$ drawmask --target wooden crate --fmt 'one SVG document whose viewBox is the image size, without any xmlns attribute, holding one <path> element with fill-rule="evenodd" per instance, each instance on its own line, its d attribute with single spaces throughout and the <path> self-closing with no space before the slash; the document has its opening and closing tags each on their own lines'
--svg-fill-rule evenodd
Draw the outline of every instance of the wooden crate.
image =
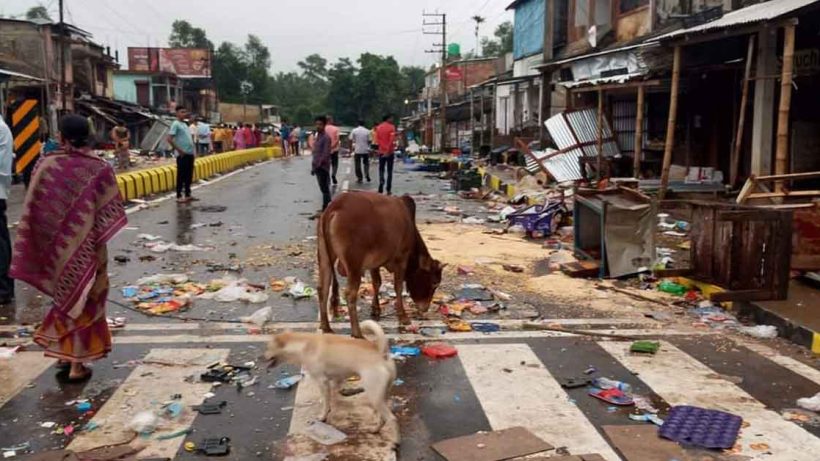
<svg viewBox="0 0 820 461">
<path fill-rule="evenodd" d="M 788 291 L 791 252 L 792 248 L 792 225 L 793 215 L 791 210 L 769 210 L 714 202 L 690 201 L 691 211 L 691 276 L 696 279 L 723 287 L 727 290 L 710 296 L 713 301 L 753 301 L 786 299 Z"/>
</svg>

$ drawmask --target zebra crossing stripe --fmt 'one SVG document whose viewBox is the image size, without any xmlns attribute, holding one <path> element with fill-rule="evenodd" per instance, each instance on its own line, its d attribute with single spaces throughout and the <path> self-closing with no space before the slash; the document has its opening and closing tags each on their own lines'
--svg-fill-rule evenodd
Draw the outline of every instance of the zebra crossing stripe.
<svg viewBox="0 0 820 461">
<path fill-rule="evenodd" d="M 0 401 L 0 407 L 2 407 L 16 395 L 26 386 L 37 378 L 42 373 L 56 362 L 55 359 L 44 357 L 42 352 L 31 351 L 17 352 L 10 360 L 0 360 Z"/>
<path fill-rule="evenodd" d="M 812 367 L 804 363 L 787 356 L 785 356 L 766 346 L 750 341 L 740 340 L 736 340 L 737 343 L 756 353 L 797 374 L 819 385 L 820 385 L 820 370 Z"/>
<path fill-rule="evenodd" d="M 621 461 L 619 457 L 576 405 L 570 401 L 566 393 L 527 344 L 463 345 L 457 346 L 459 358 L 476 395 L 494 431 L 517 426 L 525 426 L 542 439 L 555 446 L 564 446 L 572 453 L 598 453 L 608 461 Z M 505 368 L 512 369 L 511 373 L 501 372 Z"/>
<path fill-rule="evenodd" d="M 154 435 L 169 434 L 190 428 L 197 414 L 189 408 L 203 402 L 205 393 L 211 391 L 212 383 L 186 382 L 187 377 L 201 373 L 203 367 L 218 361 L 226 361 L 230 349 L 181 349 L 152 349 L 143 359 L 143 363 L 135 368 L 94 416 L 92 420 L 100 426 L 97 430 L 80 432 L 66 448 L 78 452 L 132 441 L 134 433 L 129 427 L 130 420 L 139 412 L 147 410 L 158 410 L 158 403 L 167 402 L 175 393 L 182 396 L 180 401 L 185 409 L 175 420 L 164 422 L 162 429 Z M 134 443 L 147 448 L 140 452 L 139 458 L 151 458 L 174 459 L 184 438 L 178 437 L 159 441 L 155 437 L 147 439 L 137 438 Z"/>
<path fill-rule="evenodd" d="M 632 372 L 636 374 L 670 405 L 692 405 L 725 411 L 741 416 L 749 426 L 744 428 L 738 441 L 742 447 L 739 455 L 751 457 L 743 459 L 762 460 L 779 459 L 793 461 L 816 461 L 820 448 L 820 440 L 799 426 L 784 419 L 776 412 L 766 409 L 764 405 L 737 386 L 723 379 L 715 379 L 713 370 L 669 343 L 664 341 L 659 352 L 651 358 L 628 353 L 630 342 L 602 342 L 598 344 Z M 752 449 L 751 444 L 766 444 L 770 448 L 762 451 Z"/>
</svg>

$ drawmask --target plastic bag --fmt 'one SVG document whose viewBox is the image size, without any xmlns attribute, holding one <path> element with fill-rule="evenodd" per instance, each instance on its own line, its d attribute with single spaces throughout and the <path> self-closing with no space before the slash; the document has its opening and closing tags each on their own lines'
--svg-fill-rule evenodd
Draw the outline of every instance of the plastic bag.
<svg viewBox="0 0 820 461">
<path fill-rule="evenodd" d="M 271 305 L 266 307 L 259 309 L 249 316 L 244 317 L 240 317 L 240 321 L 244 323 L 252 323 L 257 325 L 261 327 L 262 326 L 269 321 L 273 320 L 273 314 Z"/>
<path fill-rule="evenodd" d="M 778 337 L 778 332 L 776 327 L 772 325 L 758 325 L 756 326 L 746 327 L 742 327 L 739 329 L 741 332 L 756 338 L 765 339 L 769 339 Z"/>
<path fill-rule="evenodd" d="M 802 408 L 812 411 L 820 413 L 820 393 L 816 393 L 813 397 L 807 398 L 801 398 L 797 400 L 797 405 Z"/>
<path fill-rule="evenodd" d="M 140 278 L 136 283 L 138 285 L 167 284 L 179 284 L 186 283 L 189 279 L 187 275 L 183 274 L 157 274 L 152 276 Z"/>
<path fill-rule="evenodd" d="M 142 411 L 134 416 L 129 423 L 128 428 L 139 434 L 151 434 L 157 429 L 158 419 L 155 413 L 151 411 Z"/>
<path fill-rule="evenodd" d="M 317 421 L 310 424 L 305 432 L 306 435 L 318 443 L 325 445 L 332 445 L 346 440 L 347 435 L 332 426 L 321 422 Z"/>
<path fill-rule="evenodd" d="M 291 286 L 287 293 L 295 299 L 309 298 L 315 295 L 315 291 L 313 288 L 306 286 L 302 281 L 296 280 Z"/>
</svg>

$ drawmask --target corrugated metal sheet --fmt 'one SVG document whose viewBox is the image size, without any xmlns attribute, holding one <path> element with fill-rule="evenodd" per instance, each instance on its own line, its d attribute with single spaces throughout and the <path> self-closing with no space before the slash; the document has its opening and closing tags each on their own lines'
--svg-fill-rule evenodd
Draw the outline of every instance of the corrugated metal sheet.
<svg viewBox="0 0 820 461">
<path fill-rule="evenodd" d="M 543 162 L 544 166 L 557 181 L 561 182 L 581 179 L 582 176 L 578 159 L 583 156 L 592 157 L 597 157 L 597 137 L 598 133 L 597 112 L 593 108 L 579 111 L 567 112 L 553 116 L 545 122 L 545 126 L 559 149 L 567 152 L 554 156 Z M 603 118 L 604 123 L 602 129 L 603 142 L 602 149 L 605 156 L 610 157 L 620 153 L 607 120 Z"/>
<path fill-rule="evenodd" d="M 717 20 L 691 27 L 687 29 L 680 29 L 658 37 L 654 40 L 661 41 L 681 37 L 686 34 L 705 33 L 738 26 L 773 20 L 810 5 L 820 2 L 820 0 L 771 0 L 756 4 L 727 13 Z"/>
</svg>

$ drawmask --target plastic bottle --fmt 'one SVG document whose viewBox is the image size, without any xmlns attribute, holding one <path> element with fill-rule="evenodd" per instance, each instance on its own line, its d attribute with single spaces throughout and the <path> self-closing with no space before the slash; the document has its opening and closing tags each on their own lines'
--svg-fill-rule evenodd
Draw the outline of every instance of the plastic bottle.
<svg viewBox="0 0 820 461">
<path fill-rule="evenodd" d="M 661 291 L 673 294 L 680 296 L 680 295 L 684 295 L 687 291 L 686 287 L 677 283 L 666 280 L 662 280 L 658 286 L 658 289 Z"/>
<path fill-rule="evenodd" d="M 603 377 L 593 380 L 593 386 L 597 387 L 601 389 L 616 389 L 620 390 L 625 393 L 630 393 L 632 389 L 630 384 Z"/>
</svg>

